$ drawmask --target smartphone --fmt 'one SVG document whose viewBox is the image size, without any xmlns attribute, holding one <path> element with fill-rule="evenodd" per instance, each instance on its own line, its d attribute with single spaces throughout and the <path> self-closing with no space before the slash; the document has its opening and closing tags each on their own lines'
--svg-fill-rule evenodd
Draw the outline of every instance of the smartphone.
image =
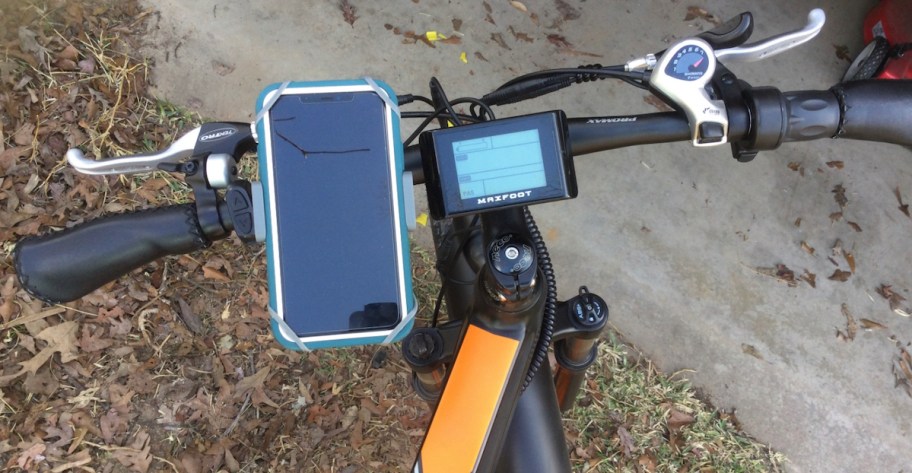
<svg viewBox="0 0 912 473">
<path fill-rule="evenodd" d="M 417 308 L 412 290 L 403 190 L 403 157 L 395 95 L 386 84 L 370 80 L 305 83 L 295 82 L 267 86 L 257 101 L 257 130 L 260 180 L 263 184 L 267 231 L 266 250 L 273 332 L 279 342 L 291 349 L 312 349 L 397 341 L 409 332 Z"/>
</svg>

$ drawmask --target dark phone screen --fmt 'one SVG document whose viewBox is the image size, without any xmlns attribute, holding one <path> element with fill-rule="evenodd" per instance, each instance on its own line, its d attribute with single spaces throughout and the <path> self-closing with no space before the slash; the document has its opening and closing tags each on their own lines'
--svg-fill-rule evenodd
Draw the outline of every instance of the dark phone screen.
<svg viewBox="0 0 912 473">
<path fill-rule="evenodd" d="M 386 114 L 383 101 L 373 92 L 343 92 L 282 96 L 270 110 L 274 197 L 277 219 L 280 282 L 285 321 L 301 337 L 393 328 L 399 321 L 399 264 L 393 207 L 393 191 L 389 167 Z"/>
</svg>

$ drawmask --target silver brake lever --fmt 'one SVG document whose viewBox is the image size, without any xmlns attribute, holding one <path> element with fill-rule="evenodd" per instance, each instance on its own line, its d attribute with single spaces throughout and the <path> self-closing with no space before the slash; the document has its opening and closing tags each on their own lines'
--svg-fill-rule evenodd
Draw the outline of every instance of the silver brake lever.
<svg viewBox="0 0 912 473">
<path fill-rule="evenodd" d="M 184 135 L 165 150 L 158 152 L 140 154 L 123 157 L 99 160 L 87 159 L 81 150 L 74 148 L 67 151 L 66 156 L 68 163 L 81 173 L 93 175 L 128 174 L 150 172 L 158 169 L 158 165 L 162 163 L 177 163 L 191 157 L 198 140 L 201 128 L 197 127 Z"/>
<path fill-rule="evenodd" d="M 718 60 L 725 62 L 755 62 L 776 55 L 802 44 L 814 38 L 822 30 L 827 16 L 822 9 L 817 8 L 812 10 L 808 15 L 808 22 L 802 29 L 773 36 L 764 40 L 738 47 L 715 51 L 715 55 Z"/>
</svg>

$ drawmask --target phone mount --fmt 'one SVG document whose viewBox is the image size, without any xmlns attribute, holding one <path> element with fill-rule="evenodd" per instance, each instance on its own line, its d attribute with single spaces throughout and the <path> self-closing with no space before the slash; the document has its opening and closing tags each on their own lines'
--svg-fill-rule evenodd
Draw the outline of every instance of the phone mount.
<svg viewBox="0 0 912 473">
<path fill-rule="evenodd" d="M 162 151 L 100 160 L 88 159 L 80 149 L 70 149 L 66 154 L 67 161 L 80 173 L 92 175 L 126 175 L 160 170 L 183 174 L 193 190 L 196 208 L 202 230 L 207 237 L 220 238 L 233 230 L 244 242 L 265 241 L 266 233 L 263 194 L 261 184 L 237 178 L 237 164 L 244 154 L 255 149 L 255 137 L 249 124 L 233 122 L 215 122 L 204 124 L 190 131 Z M 219 191 L 224 191 L 224 198 L 220 197 Z"/>
<path fill-rule="evenodd" d="M 738 80 L 721 62 L 755 62 L 771 57 L 810 41 L 820 32 L 825 22 L 825 12 L 819 8 L 809 12 L 807 24 L 801 29 L 781 34 L 744 46 L 753 30 L 753 20 L 750 13 L 744 13 L 715 29 L 678 42 L 660 53 L 633 60 L 627 63 L 626 69 L 653 71 L 649 79 L 651 89 L 687 115 L 693 146 L 718 146 L 729 142 L 728 135 L 729 115 L 725 102 L 733 100 L 742 100 L 741 93 L 748 88 L 746 83 Z M 732 143 L 733 154 L 740 161 L 748 161 L 753 158 L 758 150 L 768 148 L 758 147 L 755 142 Z"/>
</svg>

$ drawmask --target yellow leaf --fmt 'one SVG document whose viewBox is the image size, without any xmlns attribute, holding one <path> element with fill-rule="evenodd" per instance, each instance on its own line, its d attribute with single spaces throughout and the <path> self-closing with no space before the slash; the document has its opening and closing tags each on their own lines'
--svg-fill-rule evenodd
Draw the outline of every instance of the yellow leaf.
<svg viewBox="0 0 912 473">
<path fill-rule="evenodd" d="M 467 56 L 466 52 L 464 50 L 462 53 L 461 51 L 460 58 L 461 62 L 465 63 L 466 64 L 468 63 Z"/>
<path fill-rule="evenodd" d="M 423 226 L 427 226 L 428 220 L 428 215 L 425 213 L 421 213 L 416 219 L 417 223 Z"/>
<path fill-rule="evenodd" d="M 425 33 L 425 35 L 428 40 L 432 42 L 441 40 L 446 39 L 446 36 L 435 31 L 429 31 Z"/>
</svg>

